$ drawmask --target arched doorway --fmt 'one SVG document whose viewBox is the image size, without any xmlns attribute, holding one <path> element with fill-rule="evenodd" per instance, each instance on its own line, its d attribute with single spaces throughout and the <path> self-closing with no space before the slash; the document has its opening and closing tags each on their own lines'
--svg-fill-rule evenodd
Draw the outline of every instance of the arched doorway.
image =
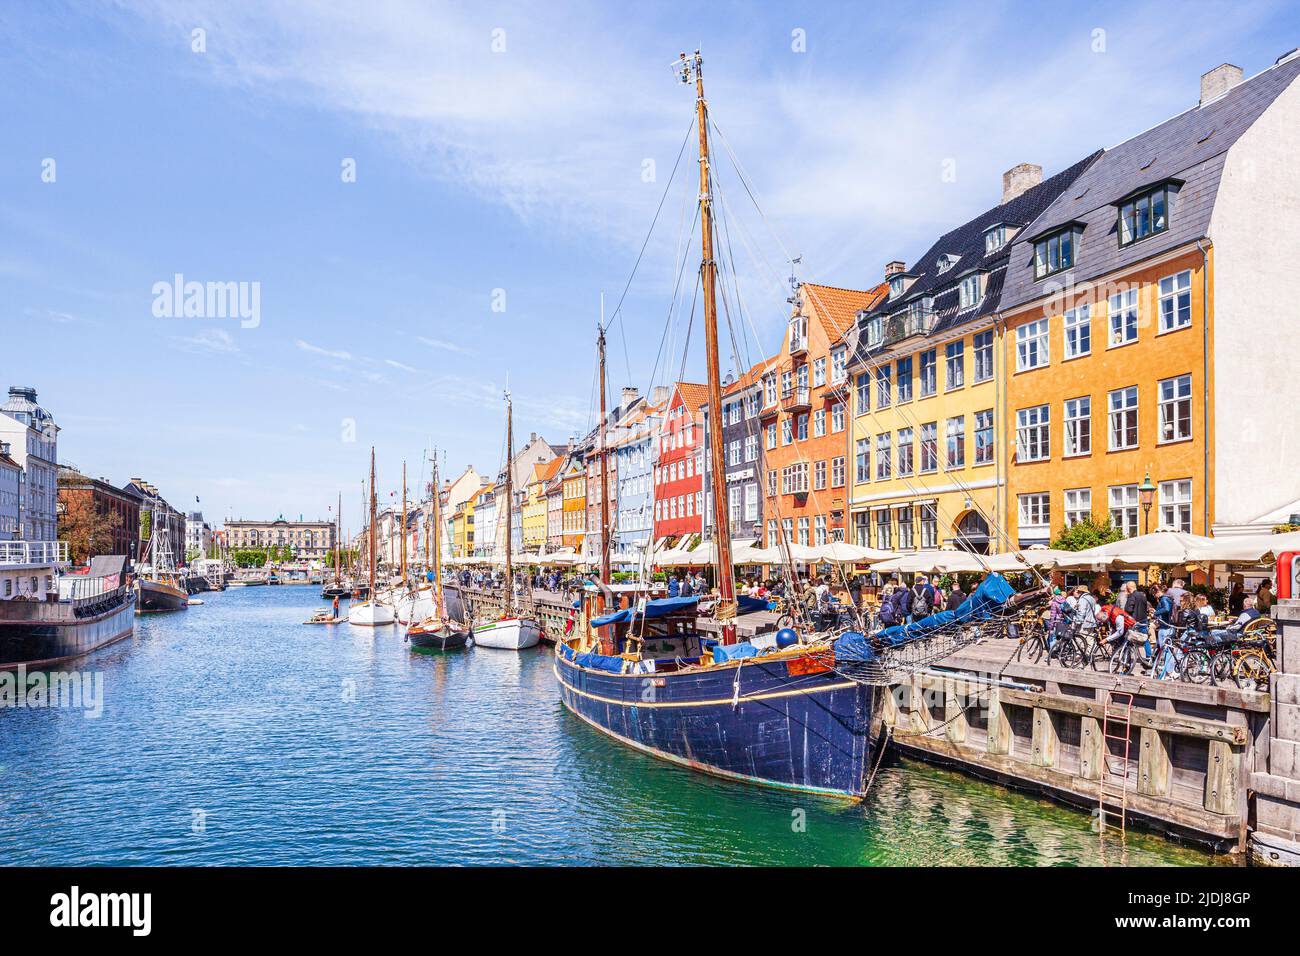
<svg viewBox="0 0 1300 956">
<path fill-rule="evenodd" d="M 977 512 L 968 510 L 957 525 L 955 543 L 958 548 L 972 552 L 984 554 L 989 553 L 990 537 L 988 522 Z"/>
</svg>

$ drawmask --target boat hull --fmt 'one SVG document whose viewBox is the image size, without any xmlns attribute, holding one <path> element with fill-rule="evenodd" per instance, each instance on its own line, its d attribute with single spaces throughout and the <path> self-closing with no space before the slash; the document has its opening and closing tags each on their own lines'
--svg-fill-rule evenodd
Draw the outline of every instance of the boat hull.
<svg viewBox="0 0 1300 956">
<path fill-rule="evenodd" d="M 138 589 L 137 604 L 138 610 L 142 613 L 169 612 L 183 609 L 188 606 L 189 596 L 185 589 L 176 587 L 157 581 L 142 578 L 137 581 Z"/>
<path fill-rule="evenodd" d="M 410 632 L 408 636 L 412 648 L 434 650 L 452 650 L 461 649 L 467 646 L 471 635 L 471 631 L 458 629 L 447 626 L 443 626 L 434 629 Z"/>
<path fill-rule="evenodd" d="M 0 670 L 12 669 L 21 665 L 28 667 L 53 666 L 85 655 L 128 637 L 134 632 L 135 595 L 128 590 L 119 602 L 99 613 L 88 615 L 74 621 L 0 620 Z"/>
<path fill-rule="evenodd" d="M 520 650 L 536 646 L 540 642 L 541 630 L 539 623 L 526 618 L 515 618 L 487 622 L 475 625 L 473 629 L 473 638 L 476 646 L 499 649 Z"/>
<path fill-rule="evenodd" d="M 882 690 L 845 679 L 834 672 L 790 674 L 786 661 L 745 660 L 741 665 L 675 673 L 622 675 L 578 666 L 557 650 L 555 669 L 565 707 L 591 725 L 631 747 L 691 769 L 742 782 L 835 797 L 859 798 L 865 795 L 872 752 L 872 716 Z"/>
<path fill-rule="evenodd" d="M 425 620 L 434 614 L 434 603 L 432 589 L 426 589 L 410 594 L 403 594 L 395 604 L 395 614 L 398 622 L 404 625 Z"/>
<path fill-rule="evenodd" d="M 360 626 L 383 626 L 393 624 L 395 619 L 392 608 L 386 605 L 369 602 L 355 604 L 349 609 L 347 619 L 349 624 Z"/>
</svg>

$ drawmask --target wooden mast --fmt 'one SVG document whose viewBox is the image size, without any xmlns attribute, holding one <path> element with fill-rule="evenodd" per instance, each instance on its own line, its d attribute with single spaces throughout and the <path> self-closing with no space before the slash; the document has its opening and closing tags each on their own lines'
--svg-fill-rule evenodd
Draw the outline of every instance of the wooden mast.
<svg viewBox="0 0 1300 956">
<path fill-rule="evenodd" d="M 507 416 L 507 450 L 505 468 L 505 509 L 506 523 L 505 546 L 505 608 L 507 615 L 512 615 L 514 606 L 513 597 L 513 570 L 510 525 L 510 512 L 512 492 L 512 466 L 513 452 L 512 407 L 510 392 L 505 393 Z M 498 502 L 497 513 L 497 521 L 500 526 L 501 506 Z"/>
<path fill-rule="evenodd" d="M 600 490 L 601 494 L 600 513 L 601 552 L 600 567 L 600 578 L 603 583 L 609 583 L 611 576 L 610 567 L 609 514 L 609 493 L 607 463 L 606 418 L 606 345 L 603 322 L 603 307 L 602 309 L 602 323 L 599 327 L 598 342 L 600 402 L 599 435 L 600 463 Z"/>
<path fill-rule="evenodd" d="M 335 559 L 335 583 L 336 587 L 340 584 L 341 578 L 341 556 L 340 552 L 341 544 L 341 491 L 338 496 L 338 510 L 336 516 L 336 536 Z"/>
<path fill-rule="evenodd" d="M 435 615 L 440 622 L 445 619 L 442 576 L 440 543 L 440 534 L 434 533 L 432 537 L 432 561 L 435 580 Z M 433 473 L 432 478 L 432 486 L 431 519 L 435 532 L 440 526 L 440 487 L 436 451 L 432 458 Z"/>
<path fill-rule="evenodd" d="M 680 69 L 683 82 L 688 82 L 690 74 L 694 73 L 697 95 L 697 119 L 699 148 L 702 261 L 701 265 L 704 296 L 704 319 L 706 346 L 709 429 L 709 452 L 711 464 L 711 492 L 714 520 L 713 538 L 717 583 L 719 594 L 718 615 L 722 625 L 722 644 L 734 644 L 736 638 L 734 576 L 729 518 L 727 505 L 721 406 L 721 383 L 719 367 L 719 346 L 715 295 L 716 265 L 713 255 L 713 230 L 708 139 L 708 114 L 702 79 L 702 58 L 698 49 L 691 59 L 681 53 Z"/>
<path fill-rule="evenodd" d="M 372 455 L 370 479 L 369 513 L 368 560 L 369 592 L 368 598 L 371 603 L 375 603 L 377 598 L 375 590 L 375 573 L 376 551 L 375 526 L 377 506 L 375 495 L 375 451 L 372 445 Z"/>
<path fill-rule="evenodd" d="M 403 589 L 407 587 L 407 494 L 406 471 L 406 462 L 403 460 L 402 477 L 402 487 L 403 491 L 402 506 L 402 519 L 400 553 L 400 576 Z"/>
</svg>

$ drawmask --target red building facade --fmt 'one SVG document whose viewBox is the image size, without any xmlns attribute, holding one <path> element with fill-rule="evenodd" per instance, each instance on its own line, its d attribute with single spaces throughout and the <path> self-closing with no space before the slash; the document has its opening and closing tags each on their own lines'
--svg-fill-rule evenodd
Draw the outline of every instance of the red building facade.
<svg viewBox="0 0 1300 956">
<path fill-rule="evenodd" d="M 668 537 L 679 538 L 684 535 L 701 534 L 703 529 L 703 465 L 706 452 L 700 409 L 707 401 L 707 388 L 704 384 L 679 382 L 674 387 L 669 401 L 667 415 L 658 437 L 657 456 L 654 471 L 654 536 L 656 540 Z"/>
</svg>

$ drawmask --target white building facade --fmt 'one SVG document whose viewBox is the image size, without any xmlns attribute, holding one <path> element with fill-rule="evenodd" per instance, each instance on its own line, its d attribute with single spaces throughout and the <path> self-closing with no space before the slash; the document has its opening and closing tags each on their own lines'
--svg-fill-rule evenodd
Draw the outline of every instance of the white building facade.
<svg viewBox="0 0 1300 956">
<path fill-rule="evenodd" d="M 57 441 L 58 427 L 50 414 L 37 403 L 35 388 L 14 386 L 9 389 L 9 398 L 0 408 L 0 440 L 10 444 L 10 457 L 21 470 L 19 501 L 18 537 L 33 541 L 52 541 L 57 539 Z"/>
</svg>

